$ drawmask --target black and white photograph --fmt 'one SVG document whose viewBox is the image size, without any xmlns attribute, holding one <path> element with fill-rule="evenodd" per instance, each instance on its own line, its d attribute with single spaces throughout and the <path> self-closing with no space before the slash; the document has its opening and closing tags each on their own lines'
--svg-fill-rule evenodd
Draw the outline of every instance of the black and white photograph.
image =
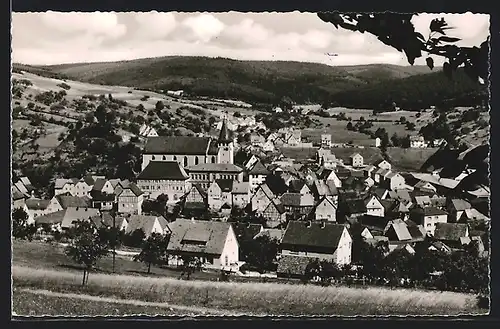
<svg viewBox="0 0 500 329">
<path fill-rule="evenodd" d="M 477 13 L 315 12 L 44 12 L 12 12 L 11 41 L 11 128 L 12 318 L 21 320 L 40 317 L 161 316 L 167 318 L 236 317 L 478 316 L 490 313 L 490 15 Z"/>
</svg>

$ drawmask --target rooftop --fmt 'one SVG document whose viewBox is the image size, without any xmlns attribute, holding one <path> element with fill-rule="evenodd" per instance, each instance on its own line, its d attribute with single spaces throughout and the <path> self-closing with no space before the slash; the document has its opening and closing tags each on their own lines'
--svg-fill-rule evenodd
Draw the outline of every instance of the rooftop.
<svg viewBox="0 0 500 329">
<path fill-rule="evenodd" d="M 175 161 L 150 161 L 146 168 L 138 175 L 137 180 L 185 180 L 189 178 L 189 177 L 183 168 Z"/>
</svg>

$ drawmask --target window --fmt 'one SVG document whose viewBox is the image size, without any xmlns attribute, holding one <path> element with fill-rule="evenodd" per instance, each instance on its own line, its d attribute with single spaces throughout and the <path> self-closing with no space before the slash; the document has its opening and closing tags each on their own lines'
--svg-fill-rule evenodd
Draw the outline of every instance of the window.
<svg viewBox="0 0 500 329">
<path fill-rule="evenodd" d="M 153 154 L 152 159 L 153 160 L 155 160 L 155 156 Z"/>
<path fill-rule="evenodd" d="M 184 161 L 183 162 L 185 167 L 188 166 L 188 160 L 187 156 L 184 156 Z"/>
<path fill-rule="evenodd" d="M 174 161 L 177 161 L 177 157 L 175 155 L 173 158 Z"/>
<path fill-rule="evenodd" d="M 228 266 L 229 264 L 228 256 L 226 254 L 225 256 L 225 265 Z"/>
<path fill-rule="evenodd" d="M 198 157 L 195 157 L 195 165 L 198 165 L 199 164 L 199 160 Z"/>
<path fill-rule="evenodd" d="M 215 156 L 212 156 L 212 161 L 210 162 L 215 163 L 216 162 L 215 159 L 216 161 Z"/>
<path fill-rule="evenodd" d="M 163 156 L 163 160 L 165 161 L 166 160 L 166 156 L 164 154 Z"/>
</svg>

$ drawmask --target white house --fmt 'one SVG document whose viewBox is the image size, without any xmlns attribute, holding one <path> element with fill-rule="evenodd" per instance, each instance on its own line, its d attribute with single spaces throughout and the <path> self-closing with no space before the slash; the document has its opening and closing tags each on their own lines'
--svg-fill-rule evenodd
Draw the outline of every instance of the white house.
<svg viewBox="0 0 500 329">
<path fill-rule="evenodd" d="M 337 205 L 330 199 L 332 198 L 324 197 L 323 198 L 318 204 L 315 209 L 314 216 L 315 214 L 315 220 L 317 221 L 321 221 L 336 222 L 336 217 Z"/>
<path fill-rule="evenodd" d="M 270 173 L 268 169 L 259 161 L 258 161 L 248 173 L 249 179 L 250 188 L 251 190 L 255 190 L 260 184 L 264 183 L 267 177 Z"/>
<path fill-rule="evenodd" d="M 152 127 L 145 124 L 144 124 L 140 127 L 139 132 L 139 136 L 144 137 L 157 137 L 159 136 L 156 130 Z"/>
<path fill-rule="evenodd" d="M 330 148 L 331 146 L 332 138 L 331 134 L 322 134 L 321 137 L 321 147 Z"/>
<path fill-rule="evenodd" d="M 170 233 L 167 220 L 162 216 L 135 215 L 131 215 L 128 219 L 126 227 L 125 232 L 129 234 L 132 233 L 138 229 L 140 229 L 144 232 L 146 237 L 148 237 L 154 233 L 156 233 L 164 235 Z"/>
<path fill-rule="evenodd" d="M 427 144 L 423 136 L 410 136 L 410 147 L 413 148 L 426 148 L 427 146 Z"/>
<path fill-rule="evenodd" d="M 183 167 L 176 161 L 151 161 L 137 177 L 137 186 L 146 194 L 144 195 L 155 200 L 159 195 L 163 194 L 168 196 L 168 200 L 177 201 L 184 195 L 189 192 L 191 187 L 190 178 Z"/>
<path fill-rule="evenodd" d="M 432 236 L 434 233 L 437 223 L 447 223 L 448 217 L 448 213 L 445 211 L 435 207 L 418 207 L 413 209 L 410 215 L 410 219 L 416 223 L 422 225 L 428 234 Z"/>
<path fill-rule="evenodd" d="M 366 213 L 367 214 L 369 215 L 383 217 L 384 215 L 384 207 L 380 201 L 376 196 L 373 195 L 365 199 Z"/>
<path fill-rule="evenodd" d="M 363 157 L 358 153 L 356 153 L 350 156 L 350 164 L 354 167 L 362 167 L 363 165 Z"/>
<path fill-rule="evenodd" d="M 392 169 L 392 165 L 386 160 L 381 160 L 375 163 L 375 165 L 379 168 L 383 169 L 391 171 L 390 170 Z"/>
<path fill-rule="evenodd" d="M 169 224 L 171 234 L 168 245 L 167 251 L 175 256 L 190 255 L 198 258 L 208 267 L 223 268 L 227 269 L 237 265 L 239 261 L 239 246 L 236 235 L 230 223 L 226 222 L 204 221 L 179 219 Z"/>
</svg>

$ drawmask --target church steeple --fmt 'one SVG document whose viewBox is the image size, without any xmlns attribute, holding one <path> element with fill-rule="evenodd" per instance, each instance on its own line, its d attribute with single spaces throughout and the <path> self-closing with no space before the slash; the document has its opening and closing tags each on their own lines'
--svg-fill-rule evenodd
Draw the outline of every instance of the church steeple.
<svg viewBox="0 0 500 329">
<path fill-rule="evenodd" d="M 224 118 L 222 124 L 218 140 L 219 145 L 220 144 L 224 144 L 231 143 L 232 141 L 229 130 L 227 126 L 227 120 L 228 119 Z"/>
</svg>

